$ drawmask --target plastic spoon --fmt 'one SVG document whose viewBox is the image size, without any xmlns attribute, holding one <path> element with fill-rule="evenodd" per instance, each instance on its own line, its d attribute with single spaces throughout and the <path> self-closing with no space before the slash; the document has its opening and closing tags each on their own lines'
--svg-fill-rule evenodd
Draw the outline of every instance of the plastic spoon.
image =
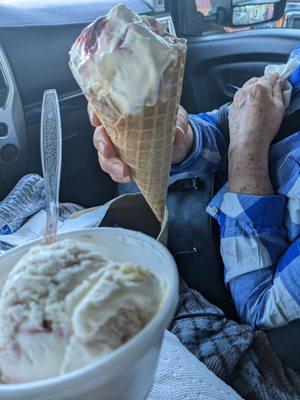
<svg viewBox="0 0 300 400">
<path fill-rule="evenodd" d="M 61 122 L 58 98 L 56 90 L 53 89 L 44 91 L 41 119 L 41 149 L 42 165 L 46 196 L 47 221 L 44 239 L 45 244 L 53 243 L 56 239 L 57 231 L 59 207 L 59 194 L 61 170 L 62 146 Z"/>
</svg>

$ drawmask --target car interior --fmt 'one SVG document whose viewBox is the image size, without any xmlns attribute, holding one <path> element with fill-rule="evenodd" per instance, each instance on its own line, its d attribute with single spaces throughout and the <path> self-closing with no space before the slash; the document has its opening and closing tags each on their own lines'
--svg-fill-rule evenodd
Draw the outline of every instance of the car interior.
<svg viewBox="0 0 300 400">
<path fill-rule="evenodd" d="M 58 92 L 61 117 L 63 149 L 60 201 L 75 203 L 87 208 L 104 204 L 118 195 L 118 185 L 100 168 L 93 144 L 93 130 L 87 112 L 87 102 L 72 74 L 68 65 L 70 48 L 85 26 L 100 16 L 104 16 L 119 0 L 0 0 L 0 202 L 4 199 L 21 178 L 28 173 L 42 174 L 40 146 L 40 125 L 43 94 L 45 90 L 53 88 Z M 280 28 L 270 24 L 259 25 L 246 29 L 219 30 L 211 16 L 206 18 L 200 10 L 205 6 L 207 0 L 125 0 L 124 4 L 141 14 L 147 14 L 167 22 L 171 33 L 187 39 L 187 53 L 181 103 L 190 115 L 217 109 L 224 104 L 232 101 L 235 93 L 249 78 L 262 76 L 267 64 L 285 64 L 292 50 L 300 43 L 300 2 L 294 1 L 286 3 L 286 24 Z M 186 278 L 191 286 L 199 287 L 201 278 L 194 276 L 192 270 L 186 272 Z M 224 305 L 224 309 L 233 319 L 237 318 L 230 308 Z M 203 208 L 208 201 L 210 193 L 203 193 Z"/>
<path fill-rule="evenodd" d="M 15 1 L 6 0 L 0 2 L 0 167 L 0 199 L 3 199 L 22 176 L 29 172 L 41 173 L 39 133 L 41 107 L 43 91 L 49 88 L 55 88 L 59 96 L 63 133 L 63 162 L 60 200 L 74 202 L 86 207 L 102 204 L 116 195 L 116 185 L 98 166 L 97 157 L 92 144 L 92 131 L 86 111 L 86 101 L 74 79 L 68 66 L 68 53 L 73 42 L 85 26 L 94 19 L 108 12 L 119 1 L 75 0 L 35 1 L 31 0 Z M 127 0 L 126 4 L 138 12 L 155 16 L 170 21 L 170 29 L 175 28 L 178 35 L 188 36 L 188 49 L 181 103 L 189 113 L 197 113 L 214 109 L 231 100 L 236 90 L 251 77 L 262 75 L 265 65 L 272 63 L 284 63 L 291 51 L 300 41 L 300 29 L 258 29 L 206 36 L 201 36 L 201 18 L 184 14 L 186 19 L 183 25 L 180 1 L 158 2 L 157 9 L 150 2 L 135 0 Z M 199 27 L 189 37 L 186 33 L 190 20 Z M 158 9 L 167 11 L 153 11 Z"/>
<path fill-rule="evenodd" d="M 119 0 L 55 0 L 49 1 L 27 0 L 18 1 L 2 0 L 0 5 L 0 200 L 4 198 L 21 178 L 28 173 L 41 174 L 40 139 L 40 122 L 43 91 L 52 87 L 58 91 L 62 124 L 63 153 L 60 201 L 77 203 L 85 208 L 103 204 L 117 195 L 117 184 L 110 179 L 109 175 L 100 169 L 92 141 L 93 129 L 90 124 L 87 112 L 87 102 L 73 77 L 68 64 L 71 45 L 86 25 L 98 17 L 106 14 L 114 5 L 119 4 Z M 300 30 L 291 28 L 278 29 L 259 26 L 255 29 L 243 29 L 228 33 L 211 34 L 212 30 L 206 23 L 200 10 L 204 0 L 170 1 L 155 1 L 127 0 L 125 4 L 137 12 L 154 16 L 168 22 L 169 29 L 172 33 L 188 38 L 188 46 L 181 103 L 190 114 L 214 110 L 223 104 L 231 101 L 237 89 L 253 76 L 262 76 L 266 64 L 278 64 L 285 63 L 291 51 L 300 42 Z M 297 28 L 297 7 L 294 7 L 295 24 Z M 190 275 L 189 282 L 197 279 Z"/>
</svg>

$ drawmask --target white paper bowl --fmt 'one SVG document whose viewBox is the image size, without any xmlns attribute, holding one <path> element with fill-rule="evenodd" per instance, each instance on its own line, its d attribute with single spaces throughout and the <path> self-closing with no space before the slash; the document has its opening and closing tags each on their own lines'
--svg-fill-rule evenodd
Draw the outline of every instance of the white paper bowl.
<svg viewBox="0 0 300 400">
<path fill-rule="evenodd" d="M 172 257 L 166 248 L 157 241 L 143 234 L 129 230 L 113 228 L 102 228 L 98 229 L 91 229 L 62 234 L 58 238 L 74 238 L 96 244 L 102 255 L 108 259 L 123 262 L 127 261 L 148 267 L 160 280 L 165 286 L 165 293 L 162 306 L 146 327 L 127 343 L 107 356 L 90 365 L 67 374 L 46 380 L 23 384 L 0 384 L 0 399 L 9 400 L 145 400 L 150 390 L 154 376 L 164 331 L 170 322 L 175 311 L 178 298 L 178 277 L 176 265 Z M 12 250 L 0 257 L 0 291 L 9 272 L 17 262 L 32 245 L 39 242 L 35 241 Z"/>
</svg>

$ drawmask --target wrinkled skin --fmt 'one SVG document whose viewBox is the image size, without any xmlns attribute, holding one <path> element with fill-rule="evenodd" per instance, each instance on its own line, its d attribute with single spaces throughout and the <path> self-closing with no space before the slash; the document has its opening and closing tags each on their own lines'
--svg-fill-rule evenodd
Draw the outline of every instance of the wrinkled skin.
<svg viewBox="0 0 300 400">
<path fill-rule="evenodd" d="M 277 133 L 285 113 L 282 90 L 282 84 L 277 75 L 272 75 L 251 79 L 236 93 L 231 108 L 229 116 L 230 142 L 228 155 L 229 167 L 229 189 L 234 192 L 258 194 L 269 194 L 274 192 L 269 178 L 268 165 L 268 154 L 270 145 Z M 104 127 L 88 104 L 88 111 L 91 123 L 96 128 L 94 134 L 94 145 L 98 153 L 99 163 L 103 171 L 107 172 L 114 181 L 121 183 L 130 182 L 131 178 L 128 166 L 120 159 L 114 146 L 107 134 Z M 188 116 L 186 110 L 180 105 L 174 139 L 173 157 L 172 164 L 180 164 L 189 154 L 193 146 L 193 131 L 188 122 Z"/>
<path fill-rule="evenodd" d="M 230 143 L 228 155 L 229 181 L 229 190 L 232 192 L 251 194 L 264 195 L 273 194 L 273 189 L 269 178 L 268 159 L 269 148 L 279 129 L 285 113 L 285 108 L 283 100 L 282 83 L 276 74 L 259 78 L 253 78 L 247 82 L 236 94 L 229 115 Z"/>
</svg>

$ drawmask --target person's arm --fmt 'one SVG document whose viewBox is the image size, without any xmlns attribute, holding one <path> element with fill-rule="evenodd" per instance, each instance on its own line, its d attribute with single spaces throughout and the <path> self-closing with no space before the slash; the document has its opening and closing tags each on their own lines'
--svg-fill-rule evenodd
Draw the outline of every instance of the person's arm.
<svg viewBox="0 0 300 400">
<path fill-rule="evenodd" d="M 190 128 L 193 132 L 194 140 L 192 149 L 190 153 L 181 164 L 176 165 L 172 164 L 171 174 L 174 174 L 191 171 L 212 173 L 218 170 L 225 169 L 227 162 L 227 154 L 228 144 L 220 130 L 218 124 L 218 111 L 217 110 L 207 113 L 203 113 L 195 115 L 189 115 L 188 119 Z"/>
<path fill-rule="evenodd" d="M 231 141 L 228 153 L 229 180 L 226 193 L 222 192 L 222 201 L 218 204 L 215 199 L 214 207 L 210 207 L 209 211 L 216 217 L 220 225 L 221 237 L 221 252 L 225 267 L 225 280 L 229 285 L 236 308 L 242 320 L 254 327 L 265 328 L 272 328 L 286 324 L 290 320 L 299 317 L 300 309 L 299 305 L 291 293 L 298 293 L 299 300 L 300 291 L 299 281 L 290 278 L 294 260 L 300 253 L 297 245 L 289 246 L 283 224 L 286 201 L 285 197 L 275 194 L 269 176 L 268 160 L 269 146 L 277 132 L 284 114 L 281 90 L 277 78 L 271 77 L 251 81 L 236 95 L 229 118 L 230 134 Z"/>
<path fill-rule="evenodd" d="M 228 144 L 225 140 L 218 127 L 217 111 L 214 112 L 188 116 L 186 110 L 180 105 L 174 137 L 172 165 L 171 174 L 194 171 L 197 172 L 212 172 L 225 167 L 227 158 L 227 150 Z M 113 180 L 120 183 L 127 183 L 131 180 L 129 168 L 118 156 L 117 152 L 114 146 L 101 123 L 93 111 L 90 105 L 87 105 L 91 123 L 95 127 L 94 140 L 94 145 L 98 153 L 99 163 L 103 171 L 108 172 Z"/>
<path fill-rule="evenodd" d="M 228 192 L 224 196 L 222 204 L 216 216 L 220 225 L 221 239 L 221 252 L 225 267 L 225 281 L 229 287 L 237 310 L 241 320 L 255 328 L 270 329 L 285 325 L 290 321 L 296 318 L 300 318 L 300 273 L 299 269 L 300 257 L 300 244 L 298 239 L 291 245 L 287 242 L 283 221 L 286 203 L 286 199 L 279 195 L 261 195 L 240 194 Z"/>
<path fill-rule="evenodd" d="M 96 128 L 94 133 L 93 142 L 98 154 L 99 163 L 103 171 L 107 172 L 115 182 L 122 183 L 127 183 L 131 181 L 131 178 L 129 168 L 119 157 L 117 151 L 100 120 L 97 117 L 93 110 L 91 105 L 88 102 L 88 112 L 91 124 Z M 188 122 L 188 115 L 185 109 L 181 106 L 179 106 L 176 125 L 174 135 L 172 164 L 178 164 L 185 160 L 192 151 L 194 139 L 194 134 L 192 129 Z"/>
</svg>

